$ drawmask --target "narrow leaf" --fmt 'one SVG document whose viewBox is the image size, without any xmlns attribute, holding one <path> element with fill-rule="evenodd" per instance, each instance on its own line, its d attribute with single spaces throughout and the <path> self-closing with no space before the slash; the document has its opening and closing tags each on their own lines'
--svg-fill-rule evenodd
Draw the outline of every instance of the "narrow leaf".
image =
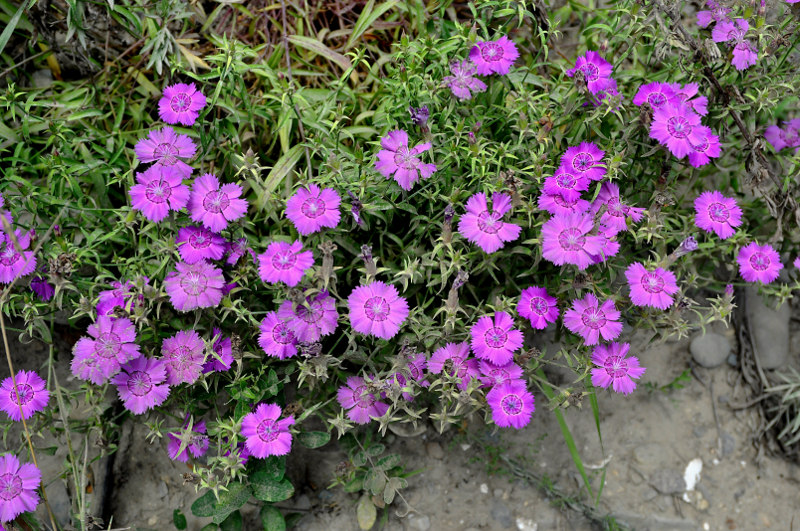
<svg viewBox="0 0 800 531">
<path fill-rule="evenodd" d="M 352 67 L 351 61 L 345 56 L 332 50 L 318 40 L 308 37 L 297 35 L 290 35 L 287 40 L 300 47 L 313 52 L 324 57 L 330 61 L 340 66 L 343 70 L 347 70 Z"/>
</svg>

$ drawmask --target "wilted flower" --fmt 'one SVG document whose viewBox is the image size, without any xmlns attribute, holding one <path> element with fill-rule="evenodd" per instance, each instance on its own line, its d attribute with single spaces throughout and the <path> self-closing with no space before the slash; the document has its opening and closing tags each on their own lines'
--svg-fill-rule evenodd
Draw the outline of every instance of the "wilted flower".
<svg viewBox="0 0 800 531">
<path fill-rule="evenodd" d="M 234 359 L 232 351 L 232 341 L 230 337 L 222 337 L 221 329 L 215 327 L 212 330 L 212 336 L 217 338 L 212 345 L 212 349 L 215 355 L 209 356 L 202 369 L 204 374 L 215 371 L 226 371 L 230 369 Z"/>
<path fill-rule="evenodd" d="M 30 282 L 30 288 L 39 298 L 41 300 L 45 302 L 49 301 L 53 296 L 55 292 L 54 286 L 48 282 L 46 278 L 41 276 L 34 276 Z"/>
<path fill-rule="evenodd" d="M 408 108 L 409 112 L 412 122 L 419 127 L 422 128 L 426 127 L 427 122 L 429 118 L 430 114 L 429 108 L 425 105 L 418 108 L 411 106 Z"/>
<path fill-rule="evenodd" d="M 705 28 L 709 26 L 713 22 L 718 22 L 727 20 L 727 16 L 730 12 L 730 9 L 717 2 L 716 0 L 706 0 L 706 4 L 709 8 L 709 10 L 702 10 L 697 13 L 697 22 L 698 26 Z"/>
</svg>

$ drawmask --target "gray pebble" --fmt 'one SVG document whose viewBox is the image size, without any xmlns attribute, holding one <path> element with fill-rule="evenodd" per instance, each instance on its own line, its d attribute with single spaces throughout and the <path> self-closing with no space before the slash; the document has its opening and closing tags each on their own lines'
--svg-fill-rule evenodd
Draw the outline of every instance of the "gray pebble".
<svg viewBox="0 0 800 531">
<path fill-rule="evenodd" d="M 501 502 L 495 501 L 492 506 L 491 515 L 492 519 L 504 529 L 509 529 L 513 528 L 514 524 L 513 516 L 509 508 Z"/>
<path fill-rule="evenodd" d="M 782 367 L 787 361 L 789 349 L 789 325 L 791 314 L 791 309 L 788 303 L 783 304 L 779 310 L 775 310 L 773 306 L 765 305 L 762 298 L 758 294 L 757 287 L 748 287 L 746 291 L 746 310 L 749 321 L 749 325 L 759 363 L 763 369 L 773 369 Z"/>
<path fill-rule="evenodd" d="M 731 345 L 729 339 L 713 332 L 709 332 L 704 335 L 697 336 L 690 342 L 690 351 L 694 360 L 703 367 L 708 368 L 714 368 L 724 363 L 731 350 Z"/>
<path fill-rule="evenodd" d="M 308 495 L 304 494 L 298 496 L 295 502 L 295 509 L 300 510 L 308 510 L 312 507 L 311 501 Z"/>
<path fill-rule="evenodd" d="M 723 457 L 733 454 L 735 450 L 736 446 L 736 441 L 733 436 L 726 432 L 721 432 L 721 453 Z"/>
<path fill-rule="evenodd" d="M 651 475 L 649 482 L 652 487 L 661 494 L 668 494 L 668 495 L 681 493 L 685 490 L 686 484 L 681 473 L 670 469 L 659 469 Z"/>
<path fill-rule="evenodd" d="M 411 514 L 408 518 L 406 522 L 406 529 L 409 531 L 427 531 L 431 528 L 430 517 L 423 515 L 417 515 Z"/>
<path fill-rule="evenodd" d="M 426 444 L 426 450 L 428 457 L 435 459 L 442 459 L 444 456 L 444 452 L 441 446 L 438 442 L 430 442 Z"/>
<path fill-rule="evenodd" d="M 644 465 L 651 465 L 659 461 L 664 456 L 664 447 L 658 443 L 647 443 L 639 446 L 634 449 L 633 452 L 635 460 Z"/>
<path fill-rule="evenodd" d="M 732 367 L 738 367 L 739 364 L 738 357 L 734 352 L 727 357 L 727 363 Z"/>
</svg>

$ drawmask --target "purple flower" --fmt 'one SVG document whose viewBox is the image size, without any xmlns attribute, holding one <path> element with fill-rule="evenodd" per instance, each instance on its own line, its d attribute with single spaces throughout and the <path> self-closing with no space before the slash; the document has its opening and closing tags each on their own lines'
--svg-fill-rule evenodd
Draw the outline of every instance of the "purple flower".
<svg viewBox="0 0 800 531">
<path fill-rule="evenodd" d="M 96 323 L 89 326 L 87 332 L 91 338 L 84 337 L 78 340 L 73 349 L 72 373 L 77 377 L 99 385 L 105 383 L 106 379 L 117 373 L 121 365 L 140 356 L 139 347 L 135 342 L 136 338 L 135 327 L 129 319 L 99 315 Z"/>
<path fill-rule="evenodd" d="M 748 282 L 760 282 L 767 285 L 777 279 L 779 272 L 783 267 L 779 255 L 770 244 L 758 245 L 756 241 L 751 243 L 740 249 L 737 259 L 741 276 Z"/>
<path fill-rule="evenodd" d="M 232 352 L 232 342 L 230 337 L 223 338 L 221 330 L 216 327 L 212 329 L 212 337 L 217 337 L 212 347 L 215 356 L 210 356 L 203 366 L 202 372 L 205 374 L 216 371 L 226 371 L 230 369 L 234 360 Z"/>
<path fill-rule="evenodd" d="M 259 274 L 262 281 L 272 284 L 283 282 L 290 287 L 296 286 L 301 280 L 308 269 L 314 265 L 313 251 L 304 251 L 300 241 L 296 241 L 291 244 L 284 242 L 272 242 L 264 253 L 257 256 L 259 263 Z"/>
<path fill-rule="evenodd" d="M 144 163 L 155 162 L 162 167 L 172 167 L 180 173 L 183 178 L 188 178 L 192 172 L 192 168 L 180 159 L 191 158 L 196 153 L 196 146 L 187 135 L 177 134 L 173 128 L 166 126 L 159 130 L 150 130 L 147 138 L 139 140 L 134 148 L 137 158 Z"/>
<path fill-rule="evenodd" d="M 166 277 L 164 283 L 166 291 L 174 308 L 180 311 L 187 311 L 199 308 L 216 307 L 222 300 L 222 288 L 225 283 L 221 270 L 207 262 L 203 260 L 193 264 L 189 264 L 182 262 L 176 264 L 176 271 L 170 272 Z"/>
<path fill-rule="evenodd" d="M 166 382 L 166 370 L 164 361 L 141 356 L 120 367 L 121 371 L 111 379 L 111 383 L 117 386 L 118 395 L 123 402 L 125 408 L 137 415 L 162 404 L 169 394 L 169 386 Z"/>
<path fill-rule="evenodd" d="M 675 157 L 682 159 L 695 150 L 692 146 L 702 144 L 704 137 L 701 127 L 700 117 L 686 106 L 667 105 L 659 109 L 656 109 L 650 131 L 650 137 L 657 140 L 668 148 Z"/>
<path fill-rule="evenodd" d="M 707 109 L 708 99 L 704 96 L 699 96 L 699 87 L 698 83 L 690 83 L 683 85 L 679 83 L 672 83 L 668 85 L 672 89 L 674 96 L 670 103 L 677 106 L 683 105 L 687 106 L 701 116 L 705 116 L 708 112 Z"/>
<path fill-rule="evenodd" d="M 295 417 L 291 415 L 279 421 L 282 411 L 278 405 L 261 403 L 254 411 L 244 416 L 242 420 L 241 434 L 246 438 L 245 445 L 253 457 L 262 458 L 274 455 L 280 456 L 290 453 L 292 442 L 292 435 L 289 431 L 289 427 L 295 424 Z"/>
<path fill-rule="evenodd" d="M 594 214 L 598 213 L 603 206 L 606 206 L 599 220 L 602 225 L 611 230 L 604 235 L 611 237 L 622 231 L 627 230 L 627 219 L 629 218 L 634 222 L 638 222 L 643 218 L 644 209 L 642 208 L 629 206 L 622 203 L 618 186 L 614 183 L 610 182 L 603 182 L 601 189 L 591 207 L 590 211 Z"/>
<path fill-rule="evenodd" d="M 698 26 L 705 28 L 709 26 L 713 22 L 717 22 L 727 20 L 727 16 L 730 12 L 730 9 L 720 4 L 714 0 L 707 0 L 706 4 L 711 10 L 702 10 L 697 13 L 697 22 Z"/>
<path fill-rule="evenodd" d="M 209 440 L 206 434 L 207 429 L 204 421 L 200 421 L 194 424 L 191 431 L 187 431 L 189 425 L 185 423 L 180 432 L 172 432 L 168 433 L 168 443 L 167 448 L 170 459 L 186 463 L 189 459 L 188 453 L 190 453 L 196 458 L 202 457 L 207 452 L 209 445 Z M 181 439 L 189 441 L 181 452 Z"/>
<path fill-rule="evenodd" d="M 523 380 L 511 380 L 495 386 L 486 396 L 487 402 L 491 408 L 493 420 L 498 427 L 512 427 L 516 429 L 522 429 L 529 423 L 535 408 L 534 396 L 527 389 Z"/>
<path fill-rule="evenodd" d="M 592 262 L 591 255 L 596 255 L 601 252 L 604 241 L 603 236 L 592 236 L 587 234 L 594 228 L 592 218 L 586 214 L 572 214 L 567 216 L 554 216 L 542 225 L 542 241 L 543 257 L 556 265 L 572 264 L 577 266 L 581 270 L 586 269 Z"/>
<path fill-rule="evenodd" d="M 642 263 L 636 262 L 628 267 L 625 273 L 630 289 L 630 295 L 632 303 L 637 306 L 647 306 L 665 310 L 674 303 L 672 296 L 678 292 L 678 288 L 675 275 L 671 272 L 659 267 L 652 271 L 647 270 Z"/>
<path fill-rule="evenodd" d="M 13 381 L 11 377 L 4 379 L 0 385 L 0 410 L 4 411 L 13 421 L 19 421 L 23 418 L 28 419 L 36 413 L 41 411 L 47 406 L 49 399 L 49 393 L 46 388 L 46 382 L 34 372 L 22 370 L 17 373 Z M 16 392 L 13 386 L 16 381 Z"/>
<path fill-rule="evenodd" d="M 695 217 L 695 223 L 697 227 L 708 232 L 714 232 L 721 239 L 726 239 L 734 235 L 736 227 L 742 225 L 742 212 L 734 198 L 726 198 L 720 192 L 716 191 L 705 191 L 697 197 L 694 203 L 696 212 Z"/>
<path fill-rule="evenodd" d="M 5 523 L 11 522 L 24 512 L 33 512 L 39 504 L 38 490 L 41 482 L 41 472 L 34 464 L 28 463 L 20 464 L 17 457 L 10 454 L 0 456 L 0 522 Z"/>
<path fill-rule="evenodd" d="M 541 330 L 546 328 L 548 324 L 556 321 L 559 315 L 559 310 L 557 306 L 557 299 L 549 295 L 544 287 L 532 286 L 522 291 L 517 308 L 518 313 L 523 317 L 529 319 L 532 327 Z"/>
<path fill-rule="evenodd" d="M 268 355 L 282 360 L 287 358 L 294 357 L 297 353 L 297 340 L 294 334 L 289 327 L 284 321 L 280 320 L 276 312 L 268 312 L 260 324 L 260 334 L 258 340 L 258 344 L 264 351 Z"/>
<path fill-rule="evenodd" d="M 55 292 L 54 286 L 49 283 L 45 277 L 39 276 L 31 278 L 30 285 L 31 290 L 39 297 L 39 299 L 45 302 L 51 300 Z"/>
<path fill-rule="evenodd" d="M 576 61 L 575 67 L 566 71 L 567 77 L 573 77 L 577 71 L 582 71 L 589 91 L 594 94 L 605 86 L 605 80 L 611 76 L 612 72 L 612 65 L 600 56 L 597 52 L 589 50 L 583 56 L 579 56 Z"/>
<path fill-rule="evenodd" d="M 582 299 L 573 300 L 573 306 L 565 313 L 564 324 L 570 331 L 582 337 L 587 345 L 595 345 L 599 343 L 600 337 L 607 341 L 617 338 L 622 330 L 622 324 L 618 321 L 621 314 L 616 309 L 613 300 L 606 300 L 601 305 L 595 295 L 589 293 Z"/>
<path fill-rule="evenodd" d="M 338 324 L 338 314 L 335 301 L 326 290 L 306 299 L 306 303 L 293 308 L 292 301 L 284 301 L 279 308 L 277 313 L 279 318 L 286 322 L 299 342 L 311 342 L 318 341 L 320 337 L 333 333 Z"/>
<path fill-rule="evenodd" d="M 212 231 L 219 232 L 226 228 L 229 222 L 237 220 L 246 214 L 248 206 L 247 201 L 241 198 L 242 188 L 238 184 L 227 183 L 220 186 L 218 178 L 214 174 L 207 173 L 195 179 L 189 200 L 189 207 L 192 221 L 199 222 Z"/>
<path fill-rule="evenodd" d="M 383 149 L 378 152 L 375 167 L 384 177 L 389 178 L 393 177 L 403 190 L 410 191 L 420 177 L 427 180 L 436 170 L 435 164 L 429 163 L 422 163 L 418 155 L 430 149 L 432 145 L 428 142 L 420 144 L 409 150 L 408 143 L 408 134 L 402 130 L 393 130 L 380 140 Z"/>
<path fill-rule="evenodd" d="M 164 89 L 162 98 L 159 101 L 159 116 L 165 123 L 174 124 L 180 123 L 185 126 L 193 126 L 199 115 L 199 111 L 205 107 L 206 103 L 206 98 L 201 92 L 197 90 L 194 83 L 189 84 L 177 83 Z"/>
<path fill-rule="evenodd" d="M 347 410 L 347 417 L 352 421 L 358 424 L 366 424 L 370 422 L 371 418 L 381 418 L 389 409 L 389 405 L 379 401 L 376 395 L 368 391 L 364 378 L 353 376 L 347 378 L 346 385 L 339 388 L 337 392 L 337 400 L 342 407 Z"/>
<path fill-rule="evenodd" d="M 448 375 L 459 379 L 458 387 L 462 390 L 466 390 L 473 379 L 478 379 L 480 373 L 477 360 L 473 359 L 468 359 L 470 348 L 469 343 L 464 342 L 460 343 L 449 343 L 435 351 L 428 362 L 428 369 L 431 374 L 439 374 L 443 372 Z"/>
<path fill-rule="evenodd" d="M 546 194 L 553 195 L 559 195 L 567 201 L 575 201 L 580 198 L 582 192 L 588 189 L 589 181 L 582 173 L 577 173 L 562 165 L 556 171 L 553 176 L 547 177 L 544 183 L 543 190 Z"/>
<path fill-rule="evenodd" d="M 36 267 L 36 260 L 33 251 L 27 251 L 30 245 L 30 232 L 24 234 L 19 230 L 15 230 L 14 234 L 22 253 L 18 252 L 14 244 L 12 237 L 4 232 L 0 229 L 0 283 L 8 284 L 20 277 L 28 274 L 34 271 Z"/>
<path fill-rule="evenodd" d="M 317 185 L 311 184 L 306 188 L 300 188 L 287 200 L 286 209 L 286 217 L 290 219 L 300 234 L 305 236 L 319 231 L 324 227 L 335 228 L 340 220 L 340 198 L 336 191 L 330 188 L 320 189 Z"/>
<path fill-rule="evenodd" d="M 477 66 L 468 59 L 460 62 L 457 61 L 450 63 L 450 71 L 452 75 L 443 78 L 443 83 L 448 86 L 455 97 L 461 100 L 468 100 L 472 98 L 473 93 L 484 92 L 487 88 L 486 84 L 482 81 L 474 77 L 477 72 Z"/>
<path fill-rule="evenodd" d="M 652 82 L 640 86 L 636 94 L 633 99 L 633 103 L 638 106 L 648 103 L 654 109 L 660 108 L 668 104 L 676 95 L 668 83 Z"/>
<path fill-rule="evenodd" d="M 416 125 L 421 128 L 425 127 L 429 118 L 430 114 L 429 108 L 425 104 L 422 107 L 416 108 L 412 106 L 409 107 L 409 112 L 412 122 Z"/>
<path fill-rule="evenodd" d="M 489 387 L 501 384 L 504 382 L 512 380 L 520 380 L 523 376 L 523 372 L 522 368 L 512 362 L 499 366 L 487 361 L 479 361 L 479 370 L 481 374 L 479 379 L 483 387 Z"/>
<path fill-rule="evenodd" d="M 758 52 L 750 41 L 746 40 L 742 40 L 734 45 L 733 56 L 731 63 L 736 69 L 741 71 L 755 65 L 758 61 Z"/>
<path fill-rule="evenodd" d="M 144 172 L 136 172 L 137 184 L 131 187 L 129 193 L 133 210 L 139 210 L 149 220 L 157 223 L 166 218 L 170 210 L 178 211 L 186 206 L 189 198 L 189 190 L 187 186 L 182 184 L 183 176 L 176 168 L 167 166 L 152 165 Z"/>
<path fill-rule="evenodd" d="M 408 365 L 408 369 L 413 380 L 417 382 L 421 387 L 426 388 L 431 384 L 424 379 L 425 375 L 424 372 L 427 368 L 427 359 L 424 353 L 415 353 L 407 358 Z"/>
<path fill-rule="evenodd" d="M 712 37 L 713 41 L 718 43 L 727 42 L 737 42 L 743 39 L 749 29 L 749 23 L 744 19 L 739 18 L 734 21 L 730 20 L 722 20 L 717 23 L 712 31 Z"/>
<path fill-rule="evenodd" d="M 796 257 L 794 261 L 793 260 L 793 265 L 796 269 L 800 270 L 800 256 Z"/>
<path fill-rule="evenodd" d="M 248 251 L 253 256 L 253 260 L 256 261 L 256 256 L 252 249 L 247 247 L 247 238 L 241 238 L 225 244 L 226 252 L 228 256 L 226 260 L 227 264 L 232 266 L 236 264 L 243 255 Z"/>
<path fill-rule="evenodd" d="M 173 336 L 164 340 L 162 344 L 162 357 L 167 374 L 167 383 L 174 386 L 183 383 L 192 384 L 198 379 L 204 362 L 205 344 L 197 332 L 192 330 L 190 331 L 179 331 Z"/>
<path fill-rule="evenodd" d="M 613 391 L 627 395 L 635 390 L 636 384 L 632 379 L 639 379 L 647 369 L 640 367 L 638 358 L 634 356 L 626 357 L 630 348 L 630 343 L 621 343 L 613 342 L 607 345 L 599 345 L 593 351 L 591 360 L 598 367 L 591 370 L 591 375 L 592 384 L 598 387 L 607 388 L 611 386 Z"/>
<path fill-rule="evenodd" d="M 126 281 L 122 283 L 114 280 L 111 284 L 114 289 L 101 291 L 98 296 L 98 302 L 96 308 L 98 316 L 103 315 L 113 316 L 114 310 L 118 307 L 123 308 L 126 312 L 131 312 L 137 299 L 134 292 L 135 284 L 133 281 Z M 146 277 L 141 277 L 143 284 L 147 284 L 150 280 Z"/>
<path fill-rule="evenodd" d="M 583 142 L 578 146 L 568 148 L 561 158 L 560 162 L 562 167 L 569 171 L 577 178 L 583 177 L 593 181 L 601 180 L 606 174 L 606 166 L 602 159 L 606 153 L 597 147 L 594 143 L 588 142 Z"/>
<path fill-rule="evenodd" d="M 470 328 L 472 350 L 478 358 L 488 360 L 496 365 L 505 365 L 513 360 L 513 353 L 523 345 L 523 333 L 513 328 L 515 323 L 512 317 L 505 312 L 500 311 L 495 313 L 494 319 L 488 316 L 483 316 Z"/>
<path fill-rule="evenodd" d="M 573 201 L 567 201 L 560 195 L 553 195 L 542 193 L 538 199 L 538 206 L 540 210 L 546 211 L 556 216 L 566 216 L 566 215 L 586 212 L 589 208 L 590 204 L 587 200 L 579 198 Z"/>
<path fill-rule="evenodd" d="M 478 193 L 469 198 L 466 204 L 466 213 L 462 215 L 458 225 L 458 232 L 468 240 L 476 244 L 487 253 L 492 253 L 503 247 L 506 242 L 515 241 L 519 236 L 522 228 L 517 225 L 502 221 L 502 217 L 511 210 L 511 197 L 507 194 L 495 192 L 492 196 L 492 211 L 489 210 L 485 193 Z"/>
<path fill-rule="evenodd" d="M 381 281 L 375 281 L 365 286 L 359 286 L 352 291 L 348 299 L 349 316 L 352 328 L 358 332 L 384 339 L 390 339 L 396 335 L 409 313 L 409 307 L 405 298 L 401 297 L 394 286 L 388 285 Z"/>
<path fill-rule="evenodd" d="M 702 125 L 698 130 L 702 136 L 702 140 L 698 143 L 690 141 L 693 151 L 689 153 L 689 162 L 693 167 L 698 168 L 710 162 L 710 158 L 718 158 L 721 152 L 719 140 L 719 137 L 713 134 L 711 129 Z"/>
<path fill-rule="evenodd" d="M 188 226 L 179 229 L 176 241 L 181 259 L 188 264 L 193 264 L 205 259 L 212 260 L 218 260 L 222 258 L 224 254 L 226 246 L 226 242 L 223 237 L 203 227 L 192 226 Z"/>
<path fill-rule="evenodd" d="M 519 53 L 514 43 L 505 36 L 503 36 L 495 41 L 479 41 L 470 49 L 469 58 L 475 65 L 477 69 L 477 73 L 481 75 L 490 75 L 494 73 L 501 75 L 507 75 L 515 60 L 519 57 Z"/>
</svg>

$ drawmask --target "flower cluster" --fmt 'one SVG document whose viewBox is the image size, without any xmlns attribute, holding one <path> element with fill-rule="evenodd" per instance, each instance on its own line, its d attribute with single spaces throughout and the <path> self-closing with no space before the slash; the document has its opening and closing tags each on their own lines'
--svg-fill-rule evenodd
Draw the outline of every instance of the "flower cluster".
<svg viewBox="0 0 800 531">
<path fill-rule="evenodd" d="M 782 128 L 777 125 L 770 125 L 766 130 L 764 135 L 767 141 L 772 145 L 776 152 L 779 152 L 786 148 L 795 148 L 795 153 L 800 152 L 800 118 L 796 118 L 785 122 Z"/>
<path fill-rule="evenodd" d="M 618 96 L 619 94 L 616 80 L 611 77 L 613 69 L 612 65 L 608 62 L 596 51 L 589 50 L 583 55 L 578 57 L 574 67 L 566 71 L 566 75 L 572 79 L 579 71 L 582 76 L 582 82 L 588 91 L 591 103 L 595 106 L 599 106 L 603 100 L 610 96 Z"/>
<path fill-rule="evenodd" d="M 723 13 L 724 8 L 720 7 L 715 0 L 707 0 L 707 4 L 711 8 L 712 12 L 717 14 L 718 18 L 711 17 L 715 24 L 712 30 L 712 38 L 715 43 L 725 43 L 732 48 L 732 58 L 731 63 L 737 70 L 741 71 L 755 65 L 758 61 L 758 50 L 751 40 L 747 39 L 746 35 L 750 28 L 748 21 L 742 18 L 732 19 L 728 18 L 727 13 Z"/>
<path fill-rule="evenodd" d="M 505 35 L 494 41 L 479 41 L 471 48 L 467 59 L 453 61 L 450 65 L 450 76 L 445 76 L 441 82 L 451 90 L 453 96 L 461 100 L 468 100 L 472 98 L 474 93 L 486 91 L 488 85 L 474 76 L 478 75 L 487 76 L 492 74 L 505 75 L 509 73 L 511 67 L 520 55 L 515 44 Z"/>
</svg>

